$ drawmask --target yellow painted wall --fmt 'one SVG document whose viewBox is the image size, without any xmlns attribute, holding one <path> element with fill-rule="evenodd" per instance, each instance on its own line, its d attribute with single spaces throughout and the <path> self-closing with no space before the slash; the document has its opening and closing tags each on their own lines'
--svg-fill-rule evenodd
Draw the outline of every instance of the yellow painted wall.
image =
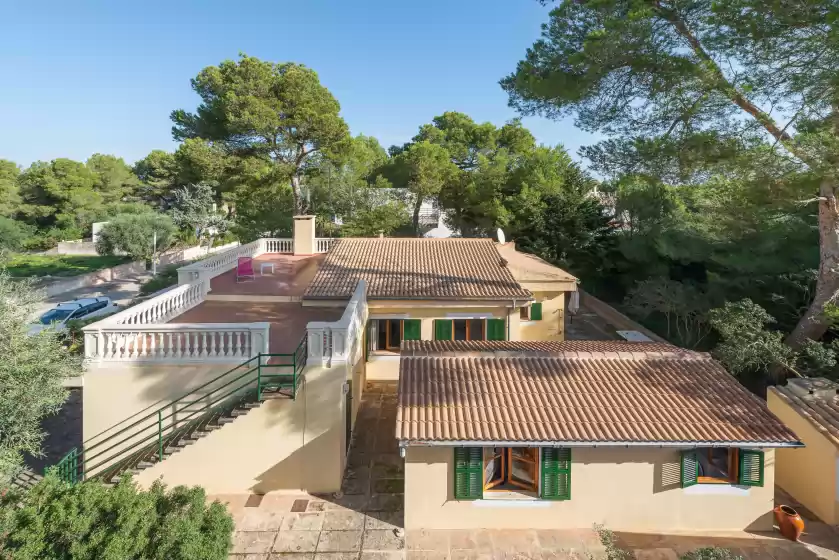
<svg viewBox="0 0 839 560">
<path fill-rule="evenodd" d="M 234 368 L 232 364 L 216 365 L 149 365 L 108 363 L 110 364 L 88 364 L 84 376 L 83 438 L 87 444 L 95 443 L 134 423 L 162 406 Z M 151 422 L 145 419 L 141 426 Z M 139 437 L 150 435 L 146 432 Z M 137 432 L 135 427 L 130 433 Z"/>
<path fill-rule="evenodd" d="M 406 455 L 405 484 L 405 529 L 553 529 L 590 528 L 593 523 L 601 523 L 611 530 L 650 532 L 760 530 L 771 530 L 774 493 L 774 452 L 766 450 L 764 486 L 751 488 L 707 485 L 699 485 L 684 489 L 679 486 L 679 452 L 673 449 L 653 448 L 576 448 L 572 451 L 571 499 L 567 501 L 497 502 L 482 500 L 478 502 L 453 500 L 453 449 L 449 447 L 408 447 Z"/>
<path fill-rule="evenodd" d="M 837 453 L 836 447 L 828 440 L 803 416 L 779 397 L 773 387 L 767 392 L 767 403 L 770 410 L 774 414 L 796 434 L 805 447 L 794 449 L 781 449 L 777 451 L 776 481 L 779 486 L 824 521 L 831 524 L 839 523 L 837 512 Z"/>
<path fill-rule="evenodd" d="M 478 307 L 456 306 L 456 302 L 450 307 L 411 307 L 406 304 L 395 306 L 383 307 L 380 302 L 370 308 L 370 319 L 393 317 L 421 320 L 421 340 L 434 340 L 434 320 L 449 318 L 447 314 L 463 314 L 462 319 L 467 314 L 492 314 L 492 318 L 506 318 L 510 313 L 510 340 L 518 340 L 518 310 L 502 307 Z M 371 380 L 397 380 L 399 371 L 399 356 L 394 354 L 384 355 L 370 354 L 367 366 L 367 377 Z"/>
<path fill-rule="evenodd" d="M 565 292 L 534 292 L 535 302 L 542 302 L 542 320 L 536 321 L 522 321 L 519 330 L 521 340 L 542 341 L 540 340 L 561 341 L 565 339 L 564 328 L 565 298 Z"/>
<path fill-rule="evenodd" d="M 303 491 L 325 493 L 339 491 L 345 463 L 344 397 L 342 387 L 349 373 L 344 365 L 330 368 L 310 367 L 305 370 L 305 383 L 298 392 L 296 400 L 276 399 L 266 401 L 258 408 L 215 431 L 156 465 L 140 473 L 136 478 L 140 484 L 147 486 L 159 478 L 169 485 L 201 485 L 211 494 L 237 494 Z"/>
</svg>

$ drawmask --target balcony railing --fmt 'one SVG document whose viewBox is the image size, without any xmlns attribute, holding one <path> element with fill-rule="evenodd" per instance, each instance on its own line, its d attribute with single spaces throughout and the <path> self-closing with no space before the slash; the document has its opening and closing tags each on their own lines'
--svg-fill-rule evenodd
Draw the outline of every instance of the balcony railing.
<svg viewBox="0 0 839 560">
<path fill-rule="evenodd" d="M 340 320 L 333 322 L 311 322 L 307 324 L 308 347 L 308 355 L 309 363 L 316 363 L 329 366 L 339 363 L 355 364 L 361 358 L 363 341 L 363 332 L 368 316 L 368 308 L 366 298 L 366 284 L 362 279 L 358 285 Z"/>
<path fill-rule="evenodd" d="M 123 325 L 137 325 L 163 323 L 176 316 L 180 315 L 204 301 L 206 295 L 209 290 L 209 280 L 201 280 L 178 286 L 158 296 L 140 303 L 108 317 L 96 324 Z"/>
<path fill-rule="evenodd" d="M 111 325 L 100 322 L 85 328 L 85 359 L 94 362 L 108 361 L 119 362 L 162 362 L 179 363 L 202 362 L 239 362 L 269 351 L 268 345 L 270 324 L 266 322 L 254 323 L 222 323 Z"/>
<path fill-rule="evenodd" d="M 254 257 L 267 253 L 292 253 L 294 244 L 291 239 L 264 238 L 214 254 L 205 259 L 178 269 L 180 285 L 166 292 L 84 328 L 86 361 L 91 362 L 162 362 L 173 363 L 242 361 L 258 354 L 268 352 L 269 323 L 166 323 L 203 302 L 210 289 L 211 279 L 235 267 L 240 257 Z M 322 341 L 316 345 L 319 362 L 354 362 L 352 353 L 360 339 L 367 313 L 366 290 L 362 281 L 340 321 L 333 323 L 313 323 Z M 316 238 L 317 252 L 326 252 L 331 248 L 334 238 Z"/>
</svg>

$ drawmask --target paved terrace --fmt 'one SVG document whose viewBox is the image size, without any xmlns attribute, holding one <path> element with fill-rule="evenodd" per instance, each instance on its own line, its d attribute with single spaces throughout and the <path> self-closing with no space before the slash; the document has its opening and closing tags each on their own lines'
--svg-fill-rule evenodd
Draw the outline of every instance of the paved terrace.
<svg viewBox="0 0 839 560">
<path fill-rule="evenodd" d="M 314 276 L 325 255 L 303 256 L 270 253 L 254 258 L 255 279 L 237 282 L 235 268 L 211 279 L 211 291 L 205 301 L 185 313 L 171 319 L 169 323 L 237 323 L 270 322 L 270 332 L 269 349 L 271 353 L 292 353 L 306 333 L 306 325 L 313 321 L 338 321 L 344 312 L 345 303 L 337 307 L 304 307 L 298 302 Z M 263 264 L 273 264 L 273 271 L 263 268 Z"/>
<path fill-rule="evenodd" d="M 344 307 L 304 307 L 298 302 L 211 301 L 204 302 L 183 314 L 172 319 L 170 323 L 239 323 L 270 322 L 269 352 L 274 353 L 291 353 L 295 350 L 305 334 L 307 324 L 312 321 L 323 321 L 330 322 L 339 320 L 344 312 Z"/>
<path fill-rule="evenodd" d="M 255 280 L 236 282 L 236 268 L 230 270 L 212 279 L 211 285 L 210 299 L 219 296 L 280 296 L 291 301 L 298 301 L 314 277 L 320 265 L 325 257 L 325 253 L 311 256 L 296 256 L 283 254 L 269 253 L 253 258 L 253 265 Z M 266 267 L 262 275 L 263 265 L 273 264 L 273 272 Z"/>
</svg>

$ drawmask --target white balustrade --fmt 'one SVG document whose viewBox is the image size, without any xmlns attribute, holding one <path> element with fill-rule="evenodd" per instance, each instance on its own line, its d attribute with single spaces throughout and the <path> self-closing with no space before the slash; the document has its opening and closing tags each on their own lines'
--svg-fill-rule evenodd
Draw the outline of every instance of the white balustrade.
<svg viewBox="0 0 839 560">
<path fill-rule="evenodd" d="M 241 362 L 268 351 L 270 323 L 225 323 L 137 325 L 104 325 L 100 322 L 84 328 L 85 338 L 85 360 L 93 362 L 113 361 L 118 362 L 164 362 L 177 363 L 200 362 Z"/>
<path fill-rule="evenodd" d="M 332 245 L 335 240 L 334 238 L 316 238 L 316 253 L 325 253 L 330 250 Z"/>
<path fill-rule="evenodd" d="M 176 287 L 155 297 L 128 308 L 118 313 L 109 316 L 94 324 L 121 325 L 138 325 L 162 323 L 185 312 L 203 302 L 209 289 L 209 280 L 202 280 Z"/>
<path fill-rule="evenodd" d="M 284 253 L 289 254 L 293 253 L 293 240 L 284 238 L 285 239 L 267 238 L 263 240 L 265 244 L 265 253 Z"/>
<path fill-rule="evenodd" d="M 366 283 L 361 279 L 340 320 L 333 322 L 310 322 L 307 326 L 308 348 L 308 363 L 319 363 L 323 365 L 331 365 L 335 363 L 349 363 L 353 365 L 362 357 L 363 333 L 368 317 L 368 308 L 366 298 Z"/>
</svg>

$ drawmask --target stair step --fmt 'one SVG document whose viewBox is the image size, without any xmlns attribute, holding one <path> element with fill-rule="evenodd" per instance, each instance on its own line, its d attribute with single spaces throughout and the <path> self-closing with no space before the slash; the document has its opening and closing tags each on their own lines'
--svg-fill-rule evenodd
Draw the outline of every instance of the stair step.
<svg viewBox="0 0 839 560">
<path fill-rule="evenodd" d="M 227 424 L 232 422 L 237 418 L 233 417 L 222 417 L 217 420 L 218 424 L 222 425 Z"/>
</svg>

